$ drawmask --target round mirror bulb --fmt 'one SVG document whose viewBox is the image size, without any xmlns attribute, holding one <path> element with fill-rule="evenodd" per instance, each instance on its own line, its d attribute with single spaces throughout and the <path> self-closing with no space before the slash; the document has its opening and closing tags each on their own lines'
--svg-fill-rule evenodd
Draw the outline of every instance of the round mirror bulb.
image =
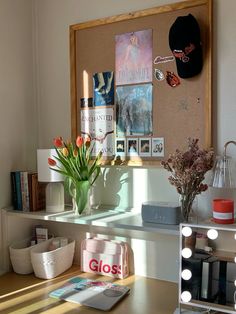
<svg viewBox="0 0 236 314">
<path fill-rule="evenodd" d="M 184 269 L 181 274 L 181 275 L 184 280 L 188 280 L 191 279 L 192 275 L 192 272 L 188 269 Z"/>
<path fill-rule="evenodd" d="M 210 229 L 209 231 L 208 229 L 207 235 L 209 239 L 214 240 L 218 237 L 218 231 L 214 229 Z"/>
<path fill-rule="evenodd" d="M 188 227 L 183 227 L 182 230 L 182 235 L 186 237 L 188 237 L 192 235 L 192 228 Z"/>
<path fill-rule="evenodd" d="M 191 300 L 192 296 L 190 292 L 188 291 L 183 291 L 181 295 L 181 298 L 183 302 L 189 302 Z"/>
<path fill-rule="evenodd" d="M 192 250 L 189 248 L 184 248 L 182 251 L 182 256 L 185 258 L 190 258 L 192 255 Z"/>
</svg>

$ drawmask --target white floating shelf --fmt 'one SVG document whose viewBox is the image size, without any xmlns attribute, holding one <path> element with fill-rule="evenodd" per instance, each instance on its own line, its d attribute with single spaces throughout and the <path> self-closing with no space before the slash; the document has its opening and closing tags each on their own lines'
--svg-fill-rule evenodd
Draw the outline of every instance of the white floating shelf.
<svg viewBox="0 0 236 314">
<path fill-rule="evenodd" d="M 112 228 L 140 231 L 158 233 L 169 235 L 179 235 L 179 225 L 167 225 L 163 224 L 147 223 L 143 222 L 141 215 L 139 212 L 133 210 L 129 211 L 123 211 L 115 209 L 108 209 L 104 210 L 105 209 L 93 210 L 93 213 L 90 215 L 75 216 L 72 210 L 67 210 L 63 212 L 59 213 L 49 213 L 45 211 L 30 212 L 26 212 L 18 211 L 11 209 L 6 209 L 6 215 L 13 216 L 26 219 L 35 219 L 47 221 L 52 221 L 56 222 L 69 223 L 83 225 L 90 225 L 99 227 Z"/>
</svg>

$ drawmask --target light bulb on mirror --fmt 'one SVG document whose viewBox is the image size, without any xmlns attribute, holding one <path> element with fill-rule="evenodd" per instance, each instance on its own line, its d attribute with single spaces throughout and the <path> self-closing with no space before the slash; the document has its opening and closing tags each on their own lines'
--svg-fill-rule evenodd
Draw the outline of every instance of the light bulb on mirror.
<svg viewBox="0 0 236 314">
<path fill-rule="evenodd" d="M 192 235 L 192 229 L 189 227 L 183 227 L 182 230 L 182 235 L 186 237 L 188 237 Z"/>
<path fill-rule="evenodd" d="M 217 239 L 218 235 L 218 231 L 214 229 L 210 229 L 207 231 L 207 235 L 209 239 L 213 240 Z"/>
<path fill-rule="evenodd" d="M 185 258 L 190 258 L 192 255 L 192 250 L 189 248 L 184 248 L 182 251 L 182 256 Z"/>
<path fill-rule="evenodd" d="M 191 300 L 192 296 L 190 292 L 188 291 L 183 291 L 181 295 L 181 298 L 183 302 L 189 302 Z"/>
<path fill-rule="evenodd" d="M 192 272 L 188 269 L 184 269 L 181 274 L 181 277 L 185 280 L 187 280 L 191 279 L 192 275 Z"/>
</svg>

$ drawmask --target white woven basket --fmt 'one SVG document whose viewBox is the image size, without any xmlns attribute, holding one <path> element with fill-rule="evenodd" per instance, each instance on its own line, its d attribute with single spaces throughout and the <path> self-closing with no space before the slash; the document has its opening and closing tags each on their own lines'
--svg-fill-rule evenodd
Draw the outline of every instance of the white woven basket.
<svg viewBox="0 0 236 314">
<path fill-rule="evenodd" d="M 44 279 L 50 279 L 55 277 L 62 273 L 72 266 L 74 254 L 75 244 L 75 240 L 69 240 L 68 245 L 64 246 L 52 251 L 48 251 L 48 248 L 51 242 L 56 239 L 61 239 L 59 238 L 54 238 L 43 242 L 32 248 L 30 252 L 31 256 L 31 260 L 34 272 L 36 277 Z"/>
<path fill-rule="evenodd" d="M 14 271 L 15 272 L 19 274 L 28 274 L 33 273 L 33 268 L 31 262 L 30 252 L 31 250 L 34 246 L 30 246 L 30 239 L 25 239 L 11 244 L 9 248 L 10 256 L 11 263 Z"/>
</svg>

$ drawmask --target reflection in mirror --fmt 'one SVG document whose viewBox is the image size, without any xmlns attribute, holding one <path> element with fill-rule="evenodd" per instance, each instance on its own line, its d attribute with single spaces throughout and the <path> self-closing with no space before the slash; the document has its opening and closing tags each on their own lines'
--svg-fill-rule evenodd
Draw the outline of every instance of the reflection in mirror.
<svg viewBox="0 0 236 314">
<path fill-rule="evenodd" d="M 236 251 L 235 247 L 236 234 L 234 229 L 227 228 L 210 228 L 206 226 L 197 227 L 191 225 L 184 226 L 183 224 L 181 231 L 182 236 L 181 251 L 182 258 L 181 265 L 181 302 L 196 306 L 211 309 L 218 309 L 227 313 L 235 313 L 236 293 Z"/>
</svg>

